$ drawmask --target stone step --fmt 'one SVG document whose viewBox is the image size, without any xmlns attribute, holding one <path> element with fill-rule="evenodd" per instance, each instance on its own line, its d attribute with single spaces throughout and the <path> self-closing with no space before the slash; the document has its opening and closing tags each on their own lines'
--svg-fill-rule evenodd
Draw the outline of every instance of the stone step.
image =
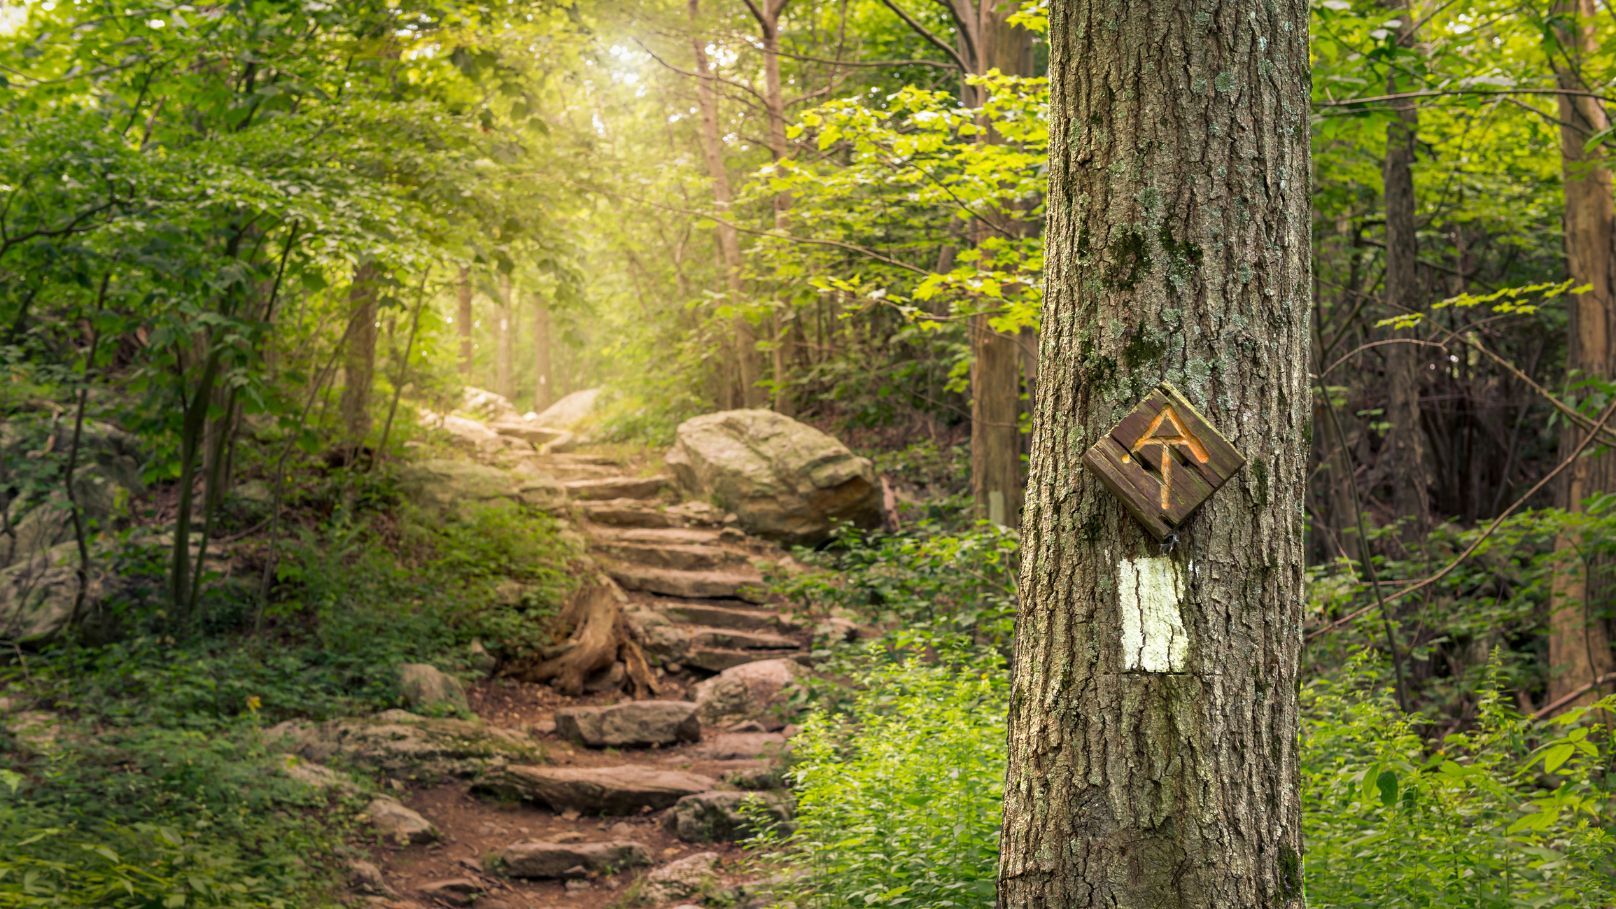
<svg viewBox="0 0 1616 909">
<path fill-rule="evenodd" d="M 609 767 L 563 767 L 515 765 L 488 771 L 474 786 L 477 791 L 534 803 L 558 812 L 570 810 L 593 815 L 633 815 L 645 810 L 659 810 L 669 807 L 685 796 L 710 790 L 717 784 L 712 778 L 696 774 L 639 765 L 625 765 Z"/>
<path fill-rule="evenodd" d="M 568 879 L 581 878 L 600 873 L 608 874 L 652 864 L 652 858 L 647 848 L 638 843 L 625 841 L 563 843 L 533 840 L 515 843 L 496 855 L 496 868 L 506 876 L 525 879 Z"/>
<path fill-rule="evenodd" d="M 643 544 L 681 546 L 721 545 L 727 542 L 740 542 L 746 538 L 738 530 L 724 529 L 676 527 L 666 528 L 643 528 L 602 526 L 593 529 L 591 535 L 604 545 L 631 544 Z"/>
<path fill-rule="evenodd" d="M 693 571 L 662 569 L 616 562 L 607 564 L 607 573 L 626 589 L 687 599 L 735 599 L 757 602 L 763 602 L 762 577 L 755 569 L 744 569 Z"/>
<path fill-rule="evenodd" d="M 731 567 L 744 568 L 750 566 L 752 555 L 746 551 L 727 547 L 714 543 L 684 545 L 628 542 L 612 540 L 600 540 L 595 548 L 608 556 L 621 562 L 652 567 L 688 571 L 710 570 Z"/>
<path fill-rule="evenodd" d="M 700 724 L 696 717 L 696 704 L 685 701 L 629 701 L 605 706 L 576 706 L 561 708 L 555 714 L 556 731 L 559 735 L 589 747 L 646 747 L 698 741 L 701 734 Z"/>
<path fill-rule="evenodd" d="M 634 499 L 607 499 L 603 500 L 589 500 L 577 503 L 582 514 L 590 523 L 624 528 L 657 529 L 701 527 L 716 528 L 723 523 L 724 513 L 704 503 L 687 502 L 667 507 L 658 507 L 652 503 Z"/>
<path fill-rule="evenodd" d="M 799 649 L 785 650 L 764 650 L 712 647 L 694 648 L 684 657 L 683 664 L 707 671 L 716 673 L 741 665 L 766 659 L 785 658 L 801 661 L 806 659 L 807 653 Z"/>
<path fill-rule="evenodd" d="M 769 651 L 798 649 L 802 646 L 798 641 L 780 634 L 711 627 L 695 626 L 690 629 L 690 640 L 693 650 L 710 649 L 765 650 Z"/>
<path fill-rule="evenodd" d="M 612 476 L 603 478 L 570 480 L 561 485 L 570 498 L 581 501 L 627 500 L 650 500 L 655 499 L 670 488 L 668 478 L 663 476 L 643 477 Z"/>
<path fill-rule="evenodd" d="M 684 624 L 753 631 L 795 632 L 801 630 L 801 626 L 771 610 L 691 600 L 657 599 L 651 604 L 669 618 Z"/>
</svg>

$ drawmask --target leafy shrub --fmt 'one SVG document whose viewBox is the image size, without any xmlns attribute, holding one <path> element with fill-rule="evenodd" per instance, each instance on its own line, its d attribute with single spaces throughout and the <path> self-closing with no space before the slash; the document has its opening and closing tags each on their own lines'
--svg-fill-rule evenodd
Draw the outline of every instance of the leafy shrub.
<svg viewBox="0 0 1616 909">
<path fill-rule="evenodd" d="M 59 744 L 24 773 L 0 772 L 0 907 L 131 909 L 153 907 L 217 907 L 221 909 L 283 909 L 332 905 L 324 898 L 325 872 L 305 857 L 328 854 L 340 844 L 340 830 L 324 811 L 325 797 L 276 772 L 252 724 L 242 723 L 218 733 L 133 727 L 92 738 L 84 728 L 58 729 Z"/>
<path fill-rule="evenodd" d="M 1616 904 L 1616 840 L 1606 822 L 1616 793 L 1602 787 L 1609 738 L 1585 723 L 1586 711 L 1573 711 L 1546 723 L 1533 723 L 1508 707 L 1495 686 L 1483 691 L 1479 724 L 1471 731 L 1446 735 L 1433 750 L 1385 691 L 1364 698 L 1365 684 L 1374 684 L 1361 661 L 1340 678 L 1320 680 L 1304 688 L 1304 825 L 1307 846 L 1306 879 L 1311 906 L 1386 909 L 1544 907 L 1600 909 Z"/>
<path fill-rule="evenodd" d="M 817 569 L 780 580 L 775 589 L 816 611 L 847 610 L 868 623 L 898 627 L 892 642 L 902 650 L 924 649 L 940 639 L 964 638 L 979 646 L 1007 652 L 1013 629 L 1018 540 L 1013 532 L 985 522 L 956 533 L 945 532 L 937 523 L 923 522 L 896 534 L 869 533 L 844 526 L 827 549 L 816 552 L 801 551 L 798 558 Z"/>
<path fill-rule="evenodd" d="M 980 907 L 993 905 L 1003 777 L 1007 679 L 1003 664 L 975 667 L 954 662 L 931 664 L 912 659 L 901 664 L 873 663 L 855 679 L 860 689 L 846 713 L 818 710 L 810 715 L 793 745 L 796 762 L 790 774 L 799 796 L 795 832 L 765 844 L 802 877 L 792 881 L 794 905 L 816 909 L 871 906 Z"/>
</svg>

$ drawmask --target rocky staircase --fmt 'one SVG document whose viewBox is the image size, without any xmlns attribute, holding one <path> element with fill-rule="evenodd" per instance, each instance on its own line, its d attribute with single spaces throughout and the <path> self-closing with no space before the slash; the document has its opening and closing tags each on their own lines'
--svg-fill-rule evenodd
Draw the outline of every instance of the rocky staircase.
<svg viewBox="0 0 1616 909">
<path fill-rule="evenodd" d="M 541 760 L 525 753 L 485 762 L 467 779 L 409 791 L 385 811 L 400 832 L 355 879 L 370 905 L 398 909 L 474 905 L 483 909 L 601 909 L 620 906 L 677 907 L 760 905 L 733 842 L 748 836 L 760 815 L 785 822 L 790 812 L 779 769 L 788 738 L 778 711 L 809 652 L 809 631 L 768 597 L 766 571 L 791 571 L 787 554 L 738 530 L 732 517 L 705 503 L 680 501 L 666 476 L 638 474 L 611 458 L 582 454 L 547 454 L 524 459 L 517 469 L 557 485 L 596 563 L 627 592 L 626 615 L 643 637 L 661 689 L 656 700 L 627 700 L 621 692 L 566 698 L 543 686 L 493 679 L 472 694 L 472 706 L 497 729 L 517 727 L 541 744 Z"/>
</svg>

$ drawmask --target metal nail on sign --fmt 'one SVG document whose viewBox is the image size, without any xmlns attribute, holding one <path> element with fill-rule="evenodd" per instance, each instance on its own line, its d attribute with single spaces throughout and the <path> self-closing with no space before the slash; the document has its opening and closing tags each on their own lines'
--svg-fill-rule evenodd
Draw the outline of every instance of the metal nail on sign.
<svg viewBox="0 0 1616 909">
<path fill-rule="evenodd" d="M 1165 539 L 1241 467 L 1246 459 L 1170 384 L 1163 383 L 1150 393 L 1084 454 L 1083 461 L 1120 500 L 1130 513 L 1158 540 Z"/>
</svg>

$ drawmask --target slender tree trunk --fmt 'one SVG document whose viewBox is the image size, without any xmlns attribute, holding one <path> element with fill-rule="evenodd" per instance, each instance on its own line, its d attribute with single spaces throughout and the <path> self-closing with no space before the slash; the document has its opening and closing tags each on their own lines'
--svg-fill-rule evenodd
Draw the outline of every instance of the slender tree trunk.
<svg viewBox="0 0 1616 909">
<path fill-rule="evenodd" d="M 786 112 L 780 68 L 779 34 L 780 18 L 790 0 L 761 0 L 761 5 L 748 1 L 748 6 L 759 25 L 764 63 L 764 97 L 767 116 L 767 138 L 773 162 L 779 163 L 790 156 Z M 773 388 L 772 407 L 778 412 L 788 415 L 796 413 L 789 386 L 790 365 L 797 358 L 795 316 L 789 299 L 776 300 L 771 320 L 773 342 L 771 346 Z M 775 228 L 782 231 L 787 228 L 791 199 L 788 193 L 779 193 L 772 199 Z"/>
<path fill-rule="evenodd" d="M 1023 442 L 1020 429 L 1023 356 L 1018 337 L 992 330 L 988 315 L 974 315 L 967 327 L 972 356 L 971 381 L 971 485 L 978 515 L 1002 526 L 1019 527 L 1025 478 L 1022 464 Z M 975 75 L 995 70 L 1012 75 L 1032 75 L 1032 33 L 1009 24 L 1006 19 L 1020 8 L 1018 0 L 951 0 L 950 9 L 955 21 L 961 55 Z M 961 93 L 966 103 L 978 108 L 988 101 L 984 89 L 966 84 Z M 979 244 L 994 234 L 984 223 L 973 224 L 973 239 Z M 1019 221 L 1010 225 L 1012 230 L 1031 232 L 1036 226 Z M 990 128 L 979 133 L 983 142 L 1000 141 Z"/>
<path fill-rule="evenodd" d="M 542 411 L 555 401 L 552 358 L 551 319 L 549 301 L 541 294 L 534 294 L 534 325 L 535 381 L 533 410 Z"/>
<path fill-rule="evenodd" d="M 339 409 L 348 444 L 357 450 L 363 445 L 371 427 L 370 403 L 372 395 L 377 335 L 378 269 L 374 261 L 365 261 L 356 267 L 349 293 L 349 302 L 354 321 L 353 331 L 348 336 L 344 362 L 344 383 Z"/>
<path fill-rule="evenodd" d="M 473 365 L 473 312 L 472 308 L 473 292 L 469 267 L 461 267 L 457 289 L 458 305 L 456 317 L 456 325 L 459 338 L 459 348 L 460 370 L 463 381 L 470 381 Z"/>
<path fill-rule="evenodd" d="M 1389 386 L 1386 416 L 1389 423 L 1381 463 L 1391 484 L 1391 503 L 1398 518 L 1404 519 L 1404 539 L 1410 542 L 1422 538 L 1431 526 L 1430 484 L 1430 457 L 1421 418 L 1422 349 L 1408 342 L 1407 332 L 1396 333 L 1398 341 L 1385 347 Z M 1413 165 L 1418 116 L 1413 101 L 1404 101 L 1385 130 L 1387 145 L 1383 169 L 1386 227 L 1386 301 L 1390 316 L 1417 310 L 1420 304 Z M 1387 0 L 1386 6 L 1401 18 L 1399 41 L 1403 46 L 1413 46 L 1413 13 L 1407 0 Z M 1388 80 L 1388 93 L 1394 94 L 1409 87 L 1398 77 L 1395 64 Z"/>
<path fill-rule="evenodd" d="M 496 379 L 498 393 L 508 399 L 515 398 L 514 370 L 515 350 L 515 338 L 514 305 L 511 279 L 509 275 L 502 275 L 499 284 L 499 296 L 498 333 L 496 347 Z"/>
<path fill-rule="evenodd" d="M 1569 275 L 1590 288 L 1571 302 L 1567 364 L 1573 379 L 1616 380 L 1616 210 L 1613 206 L 1612 174 L 1603 149 L 1584 149 L 1590 136 L 1610 126 L 1609 116 L 1597 99 L 1562 95 L 1558 99 L 1565 198 L 1564 235 Z M 1604 559 L 1587 560 L 1577 553 L 1580 541 L 1570 534 L 1562 534 L 1556 547 L 1568 566 L 1554 575 L 1549 604 L 1550 701 L 1587 687 L 1596 679 L 1613 670 L 1611 642 L 1605 614 L 1610 605 L 1614 566 Z M 1600 14 L 1595 0 L 1556 0 L 1552 9 L 1566 23 L 1557 30 L 1561 53 L 1554 56 L 1557 84 L 1563 89 L 1589 91 L 1578 72 L 1582 60 L 1597 50 L 1593 20 Z M 1578 459 L 1562 489 L 1562 507 L 1578 512 L 1587 496 L 1616 491 L 1616 452 L 1596 451 Z M 1578 429 L 1568 426 L 1561 437 L 1564 455 L 1577 443 Z M 1591 687 L 1578 704 L 1596 699 L 1604 692 Z"/>
<path fill-rule="evenodd" d="M 708 172 L 719 220 L 716 232 L 721 265 L 732 305 L 739 307 L 746 303 L 742 272 L 742 261 L 738 233 L 730 221 L 733 192 L 724 157 L 723 139 L 719 124 L 716 78 L 701 33 L 700 0 L 689 0 L 688 8 L 692 31 L 692 48 L 698 77 L 696 81 L 700 126 L 699 134 L 703 156 Z M 724 403 L 726 407 L 757 407 L 763 404 L 763 394 L 758 385 L 760 370 L 755 332 L 744 317 L 736 316 L 731 321 L 734 360 L 728 399 Z"/>
<path fill-rule="evenodd" d="M 1297 680 L 1302 614 L 1304 549 L 1301 515 L 1307 463 L 1310 261 L 1308 12 L 1304 0 L 1210 6 L 1191 0 L 1056 0 L 1051 5 L 1051 151 L 1046 292 L 1009 728 L 1009 766 L 1001 843 L 1000 906 L 1009 909 L 1302 909 Z M 1149 537 L 1079 458 L 1162 380 L 1173 382 L 1250 461 L 1165 546 Z"/>
</svg>

